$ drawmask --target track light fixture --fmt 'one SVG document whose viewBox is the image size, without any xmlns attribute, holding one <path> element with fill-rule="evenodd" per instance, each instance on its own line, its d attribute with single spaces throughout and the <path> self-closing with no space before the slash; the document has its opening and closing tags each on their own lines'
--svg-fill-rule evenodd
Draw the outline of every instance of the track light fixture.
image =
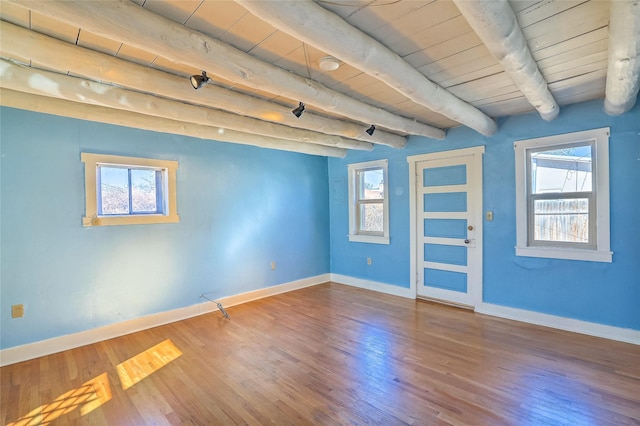
<svg viewBox="0 0 640 426">
<path fill-rule="evenodd" d="M 365 132 L 370 136 L 372 136 L 375 131 L 376 128 L 375 125 L 372 124 Z"/>
<path fill-rule="evenodd" d="M 210 82 L 212 80 L 207 75 L 205 71 L 202 71 L 202 75 L 191 75 L 190 79 L 191 84 L 195 90 L 199 89 Z"/>
<path fill-rule="evenodd" d="M 305 109 L 305 106 L 303 102 L 299 102 L 299 106 L 292 110 L 292 113 L 298 118 L 301 116 Z"/>
</svg>

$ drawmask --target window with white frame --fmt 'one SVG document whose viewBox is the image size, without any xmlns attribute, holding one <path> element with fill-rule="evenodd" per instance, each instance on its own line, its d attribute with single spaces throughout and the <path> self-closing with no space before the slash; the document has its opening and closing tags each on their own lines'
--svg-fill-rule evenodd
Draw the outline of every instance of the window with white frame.
<svg viewBox="0 0 640 426">
<path fill-rule="evenodd" d="M 609 177 L 608 162 L 609 128 L 597 129 L 526 140 L 515 141 L 517 242 L 516 251 L 517 256 L 525 256 L 606 262 L 611 262 L 609 227 Z"/>
<path fill-rule="evenodd" d="M 389 244 L 389 213 L 388 203 L 387 160 L 378 160 L 361 163 L 348 164 L 349 182 L 349 241 L 385 244 Z"/>
<path fill-rule="evenodd" d="M 81 159 L 85 166 L 85 215 L 83 219 L 83 226 L 97 226 L 180 222 L 176 207 L 176 171 L 178 167 L 177 161 L 164 160 L 86 153 L 81 153 Z"/>
</svg>

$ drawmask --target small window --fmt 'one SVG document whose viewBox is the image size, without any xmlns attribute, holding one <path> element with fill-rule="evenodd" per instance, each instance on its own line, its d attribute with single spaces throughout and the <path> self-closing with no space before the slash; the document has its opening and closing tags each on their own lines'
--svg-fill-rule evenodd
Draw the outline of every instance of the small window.
<svg viewBox="0 0 640 426">
<path fill-rule="evenodd" d="M 389 239 L 387 175 L 387 159 L 369 162 L 352 164 L 348 166 L 350 183 L 349 188 L 349 196 L 350 230 L 349 241 L 389 244 Z"/>
<path fill-rule="evenodd" d="M 526 256 L 611 262 L 611 253 L 609 249 L 609 195 L 608 172 L 608 128 L 515 142 L 517 183 L 517 255 Z"/>
<path fill-rule="evenodd" d="M 177 162 L 172 161 L 82 153 L 81 158 L 85 165 L 86 214 L 83 220 L 83 226 L 95 226 L 178 222 L 175 193 Z"/>
</svg>

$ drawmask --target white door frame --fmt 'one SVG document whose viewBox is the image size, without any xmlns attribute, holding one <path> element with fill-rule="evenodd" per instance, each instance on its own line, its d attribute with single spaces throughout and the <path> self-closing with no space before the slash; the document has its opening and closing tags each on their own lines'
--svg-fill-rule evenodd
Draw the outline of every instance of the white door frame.
<svg viewBox="0 0 640 426">
<path fill-rule="evenodd" d="M 417 231 L 418 227 L 417 220 L 417 180 L 418 176 L 416 166 L 418 162 L 442 159 L 446 159 L 472 156 L 473 168 L 466 178 L 475 182 L 480 182 L 479 190 L 469 194 L 474 200 L 475 211 L 474 220 L 474 226 L 476 230 L 476 248 L 480 261 L 470 269 L 467 275 L 470 297 L 474 308 L 480 308 L 483 298 L 483 273 L 482 266 L 483 252 L 483 197 L 483 173 L 482 162 L 485 146 L 474 147 L 433 153 L 408 156 L 407 161 L 409 165 L 410 221 L 410 286 L 411 292 L 416 298 L 419 273 L 418 269 L 417 248 Z"/>
</svg>

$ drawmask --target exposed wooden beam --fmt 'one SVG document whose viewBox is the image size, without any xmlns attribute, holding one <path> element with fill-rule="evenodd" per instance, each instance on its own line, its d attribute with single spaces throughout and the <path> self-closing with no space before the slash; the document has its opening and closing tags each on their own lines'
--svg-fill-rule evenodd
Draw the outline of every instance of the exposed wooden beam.
<svg viewBox="0 0 640 426">
<path fill-rule="evenodd" d="M 524 95 L 527 100 L 539 113 L 542 118 L 548 121 L 556 118 L 559 112 L 559 107 L 548 88 L 548 85 L 537 66 L 513 11 L 507 0 L 474 1 L 464 0 L 454 0 L 457 7 L 470 25 L 489 50 L 500 62 L 517 87 Z"/>
<path fill-rule="evenodd" d="M 254 15 L 267 22 L 280 30 L 322 50 L 378 79 L 415 102 L 486 135 L 492 135 L 497 129 L 495 121 L 473 106 L 461 100 L 428 79 L 402 58 L 382 44 L 349 24 L 337 15 L 325 9 L 311 0 L 300 0 L 289 2 L 276 1 L 272 2 L 249 0 L 235 0 Z"/>
<path fill-rule="evenodd" d="M 324 117 L 307 111 L 299 120 L 291 112 L 291 108 L 213 85 L 207 85 L 197 91 L 192 89 L 188 79 L 133 63 L 105 54 L 80 47 L 3 21 L 0 30 L 0 39 L 13 41 L 0 44 L 0 55 L 4 58 L 28 58 L 48 69 L 83 77 L 102 82 L 108 82 L 137 91 L 150 93 L 187 102 L 225 110 L 242 115 L 275 122 L 293 127 L 400 148 L 406 144 L 406 138 L 380 130 L 370 136 L 364 131 L 367 127 L 352 122 Z"/>
<path fill-rule="evenodd" d="M 351 98 L 321 84 L 260 60 L 225 43 L 147 10 L 128 0 L 102 2 L 82 1 L 51 1 L 11 0 L 16 4 L 75 26 L 104 37 L 122 42 L 172 60 L 195 67 L 237 83 L 261 90 L 299 100 L 327 111 L 339 114 L 364 123 L 374 123 L 381 127 L 409 134 L 425 136 L 442 140 L 446 134 L 443 130 L 400 116 Z"/>
<path fill-rule="evenodd" d="M 629 0 L 611 0 L 610 7 L 608 65 L 606 84 L 606 91 L 604 107 L 606 112 L 611 115 L 618 115 L 628 111 L 635 105 L 640 87 L 640 2 Z"/>
<path fill-rule="evenodd" d="M 238 131 L 255 133 L 260 135 L 342 148 L 369 150 L 373 148 L 370 143 L 343 138 L 300 129 L 296 129 L 219 110 L 201 107 L 133 91 L 84 79 L 16 65 L 4 60 L 0 60 L 0 87 L 28 93 L 118 109 L 180 121 L 226 128 Z"/>
<path fill-rule="evenodd" d="M 153 131 L 187 136 L 207 140 L 234 143 L 314 155 L 342 158 L 346 156 L 346 149 L 337 148 L 273 138 L 221 128 L 177 121 L 99 106 L 79 103 L 0 88 L 0 105 L 8 107 L 102 123 Z"/>
</svg>

